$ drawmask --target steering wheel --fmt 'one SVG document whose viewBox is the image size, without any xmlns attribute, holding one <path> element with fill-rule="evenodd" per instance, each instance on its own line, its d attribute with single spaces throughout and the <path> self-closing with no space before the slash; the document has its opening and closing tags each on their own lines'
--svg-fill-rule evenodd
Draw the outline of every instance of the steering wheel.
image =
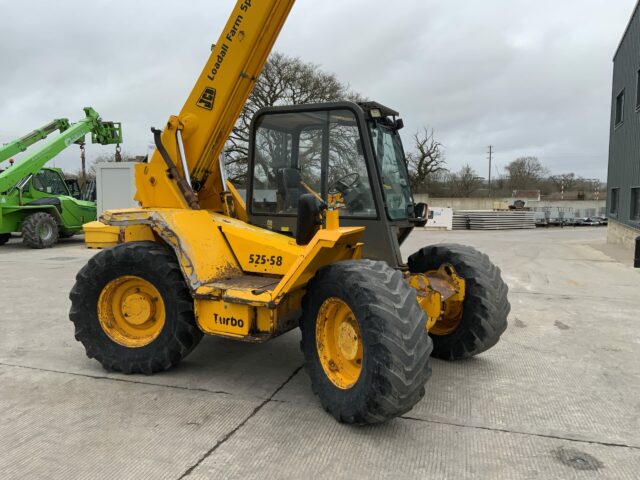
<svg viewBox="0 0 640 480">
<path fill-rule="evenodd" d="M 360 180 L 360 175 L 356 172 L 352 172 L 347 174 L 340 177 L 331 183 L 328 188 L 329 193 L 334 193 L 338 192 L 344 194 L 348 190 L 354 187 L 358 184 Z M 351 182 L 347 182 L 350 178 Z"/>
</svg>

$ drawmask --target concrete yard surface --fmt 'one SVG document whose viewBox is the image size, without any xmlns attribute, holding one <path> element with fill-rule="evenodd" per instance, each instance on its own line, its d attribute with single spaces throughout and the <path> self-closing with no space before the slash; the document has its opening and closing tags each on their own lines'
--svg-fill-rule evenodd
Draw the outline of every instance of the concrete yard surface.
<svg viewBox="0 0 640 480">
<path fill-rule="evenodd" d="M 607 230 L 598 227 L 488 232 L 476 231 L 414 232 L 402 248 L 405 255 L 432 243 L 465 243 L 485 251 L 502 270 L 512 306 L 509 327 L 496 347 L 473 359 L 452 363 L 435 360 L 425 398 L 407 415 L 377 426 L 359 427 L 340 424 L 322 410 L 304 370 L 297 329 L 267 344 L 254 345 L 207 337 L 184 362 L 170 372 L 149 376 L 108 373 L 96 362 L 87 358 L 68 318 L 69 294 L 77 272 L 95 252 L 84 248 L 81 238 L 68 239 L 49 250 L 29 250 L 14 239 L 0 250 L 0 479 L 118 479 L 291 478 L 338 479 L 343 478 L 636 479 L 640 468 L 640 270 L 633 270 L 630 254 L 604 244 Z"/>
</svg>

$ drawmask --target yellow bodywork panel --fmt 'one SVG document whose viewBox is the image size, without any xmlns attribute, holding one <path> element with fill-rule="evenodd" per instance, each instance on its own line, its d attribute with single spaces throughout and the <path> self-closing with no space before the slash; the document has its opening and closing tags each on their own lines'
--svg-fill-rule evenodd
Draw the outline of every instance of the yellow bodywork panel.
<svg viewBox="0 0 640 480">
<path fill-rule="evenodd" d="M 85 237 L 85 243 L 88 248 L 109 248 L 119 243 L 133 242 L 138 241 L 156 241 L 153 231 L 148 225 L 112 226 L 96 221 L 83 225 L 83 229 Z"/>
<path fill-rule="evenodd" d="M 176 254 L 188 285 L 194 291 L 202 285 L 224 277 L 243 274 L 234 256 L 211 213 L 203 210 L 163 209 L 151 210 L 141 209 L 112 210 L 102 214 L 101 219 L 103 223 L 118 226 L 145 225 L 149 227 L 161 238 L 172 247 Z"/>
<path fill-rule="evenodd" d="M 216 296 L 224 291 L 243 300 L 256 302 L 277 301 L 284 295 L 304 286 L 320 267 L 342 260 L 358 258 L 361 252 L 360 236 L 365 227 L 342 227 L 331 230 L 319 230 L 308 245 L 300 246 L 290 237 L 251 225 L 210 211 L 182 209 L 123 209 L 104 212 L 93 231 L 109 231 L 112 245 L 142 239 L 151 239 L 154 234 L 173 247 L 179 260 L 187 282 L 197 296 Z M 273 294 L 266 294 L 264 287 L 257 288 L 249 282 L 247 289 L 227 281 L 257 273 L 251 277 L 273 285 L 269 290 Z M 132 233 L 114 237 L 115 227 Z"/>
<path fill-rule="evenodd" d="M 296 327 L 304 290 L 298 290 L 287 295 L 277 306 L 242 304 L 210 299 L 196 298 L 195 303 L 195 311 L 198 324 L 205 333 L 230 337 L 253 342 L 260 342 L 286 332 Z M 231 300 L 238 301 L 235 297 Z"/>
<path fill-rule="evenodd" d="M 199 300 L 195 302 L 195 315 L 199 326 L 205 333 L 239 337 L 244 337 L 248 335 L 253 328 L 256 314 L 255 308 L 248 305 L 228 303 L 223 301 L 215 301 Z"/>
<path fill-rule="evenodd" d="M 303 252 L 304 248 L 297 245 L 295 239 L 285 235 L 250 225 L 240 221 L 221 216 L 217 216 L 221 229 L 230 245 L 243 271 L 257 273 L 273 275 L 285 275 L 294 263 Z"/>
<path fill-rule="evenodd" d="M 167 166 L 160 157 L 159 161 L 152 161 L 147 164 L 141 163 L 135 165 L 136 192 L 134 199 L 146 205 L 153 205 L 159 208 L 187 208 L 188 206 L 184 197 L 177 186 L 175 182 L 169 180 L 167 176 Z M 163 133 L 162 139 L 166 137 L 170 139 L 164 143 L 169 153 L 177 151 L 175 147 L 176 143 L 175 138 Z M 156 152 L 153 156 L 153 159 L 160 154 Z M 177 158 L 174 153 L 171 158 Z"/>
<path fill-rule="evenodd" d="M 83 225 L 83 230 L 85 237 L 85 243 L 88 248 L 109 248 L 119 243 L 119 239 L 120 227 L 110 226 L 98 221 L 94 221 Z"/>
<path fill-rule="evenodd" d="M 292 267 L 274 290 L 273 297 L 276 302 L 289 292 L 304 287 L 315 274 L 319 268 L 339 261 L 360 258 L 361 252 L 361 245 L 358 240 L 366 228 L 362 227 L 342 227 L 332 230 L 319 230 L 304 250 Z"/>
</svg>

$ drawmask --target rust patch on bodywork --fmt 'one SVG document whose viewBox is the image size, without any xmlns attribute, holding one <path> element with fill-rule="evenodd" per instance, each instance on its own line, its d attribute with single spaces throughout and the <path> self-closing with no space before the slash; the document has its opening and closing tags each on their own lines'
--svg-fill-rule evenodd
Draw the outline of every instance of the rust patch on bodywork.
<svg viewBox="0 0 640 480">
<path fill-rule="evenodd" d="M 207 212 L 201 211 L 162 209 L 150 211 L 139 209 L 122 210 L 105 212 L 100 219 L 103 223 L 114 226 L 124 226 L 140 224 L 149 226 L 156 234 L 174 250 L 185 278 L 193 293 L 200 287 L 220 279 L 241 276 L 243 273 L 229 248 L 223 240 L 216 223 Z M 211 255 L 212 251 L 216 251 L 215 255 Z"/>
</svg>

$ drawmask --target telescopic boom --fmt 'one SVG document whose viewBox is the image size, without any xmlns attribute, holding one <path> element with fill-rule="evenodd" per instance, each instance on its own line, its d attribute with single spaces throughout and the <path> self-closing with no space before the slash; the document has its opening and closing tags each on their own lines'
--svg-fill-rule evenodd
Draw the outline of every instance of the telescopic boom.
<svg viewBox="0 0 640 480">
<path fill-rule="evenodd" d="M 52 133 L 58 130 L 62 133 L 69 128 L 70 124 L 68 119 L 61 118 L 63 119 L 56 119 L 42 127 L 34 130 L 26 135 L 1 147 L 0 148 L 0 163 L 24 151 L 31 146 L 39 141 L 47 138 Z"/>
<path fill-rule="evenodd" d="M 146 208 L 201 208 L 224 212 L 222 193 L 228 189 L 224 185 L 219 157 L 239 115 L 251 92 L 295 0 L 238 0 L 228 21 L 206 64 L 179 115 L 170 117 L 160 137 L 163 148 L 158 148 L 148 164 L 136 166 L 137 200 Z M 177 169 L 182 178 L 177 178 L 168 172 Z"/>
</svg>

